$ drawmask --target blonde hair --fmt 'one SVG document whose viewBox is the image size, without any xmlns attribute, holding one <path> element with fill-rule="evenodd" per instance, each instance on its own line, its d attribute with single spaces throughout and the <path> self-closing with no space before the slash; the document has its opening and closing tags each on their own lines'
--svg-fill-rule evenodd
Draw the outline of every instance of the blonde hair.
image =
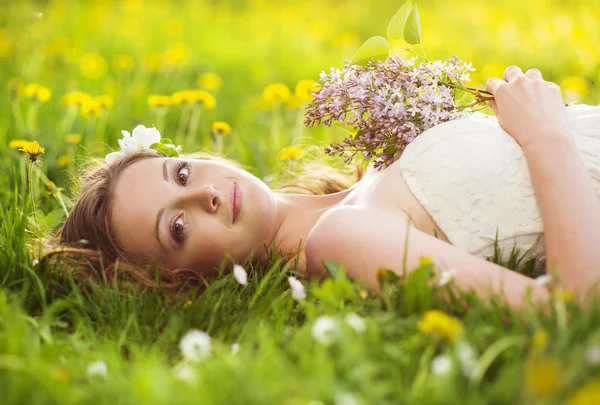
<svg viewBox="0 0 600 405">
<path fill-rule="evenodd" d="M 161 156 L 145 152 L 139 152 L 127 156 L 109 164 L 103 161 L 93 161 L 84 171 L 79 196 L 70 214 L 58 232 L 41 261 L 43 266 L 59 265 L 62 270 L 74 274 L 76 280 L 97 283 L 103 280 L 113 282 L 118 281 L 149 288 L 160 286 L 165 290 L 183 292 L 191 287 L 208 285 L 208 281 L 189 269 L 169 270 L 152 263 L 144 263 L 132 256 L 119 245 L 113 235 L 110 222 L 114 189 L 114 185 L 123 171 L 135 162 Z M 347 189 L 354 182 L 359 180 L 363 174 L 362 166 L 355 166 L 354 171 L 354 179 L 322 162 L 314 161 L 302 166 L 302 174 L 297 175 L 293 180 L 273 189 L 274 192 L 318 195 L 334 193 Z M 233 161 L 205 153 L 199 153 L 190 156 L 197 159 L 219 161 L 242 169 L 242 166 Z"/>
</svg>

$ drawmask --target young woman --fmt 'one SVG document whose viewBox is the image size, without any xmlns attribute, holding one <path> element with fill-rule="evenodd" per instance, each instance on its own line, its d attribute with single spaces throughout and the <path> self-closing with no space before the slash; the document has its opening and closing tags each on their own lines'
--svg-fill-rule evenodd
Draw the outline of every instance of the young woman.
<svg viewBox="0 0 600 405">
<path fill-rule="evenodd" d="M 155 264 L 167 282 L 210 277 L 224 260 L 240 263 L 251 257 L 267 259 L 266 246 L 284 253 L 299 253 L 298 270 L 316 276 L 323 275 L 323 260 L 335 260 L 345 265 L 350 275 L 378 288 L 376 273 L 381 266 L 398 273 L 416 268 L 421 256 L 430 256 L 439 267 L 456 269 L 456 286 L 467 291 L 473 289 L 482 296 L 502 293 L 511 305 L 519 306 L 529 288 L 534 299 L 544 299 L 547 291 L 531 279 L 485 260 L 496 238 L 500 247 L 509 250 L 514 247 L 546 260 L 548 270 L 557 270 L 564 287 L 583 293 L 596 289 L 600 274 L 600 199 L 600 107 L 581 106 L 565 108 L 557 85 L 544 81 L 540 72 L 534 68 L 524 73 L 513 65 L 505 71 L 504 80 L 490 78 L 486 89 L 496 97 L 490 106 L 498 119 L 475 116 L 442 124 L 426 132 L 407 147 L 399 160 L 383 171 L 372 170 L 350 188 L 323 195 L 282 194 L 271 191 L 262 181 L 232 164 L 216 159 L 190 159 L 168 158 L 149 153 L 132 153 L 92 172 L 83 182 L 80 198 L 59 234 L 62 245 L 79 247 L 66 251 L 102 260 L 103 268 L 112 273 L 117 265 L 148 285 L 153 279 L 141 264 Z"/>
</svg>

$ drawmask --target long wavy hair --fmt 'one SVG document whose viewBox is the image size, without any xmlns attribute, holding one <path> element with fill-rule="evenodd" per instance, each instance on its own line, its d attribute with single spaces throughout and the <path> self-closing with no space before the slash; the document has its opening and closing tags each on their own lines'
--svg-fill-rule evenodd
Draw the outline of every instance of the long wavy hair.
<svg viewBox="0 0 600 405">
<path fill-rule="evenodd" d="M 74 275 L 76 280 L 95 283 L 103 281 L 124 283 L 149 288 L 160 287 L 165 290 L 182 293 L 191 288 L 207 286 L 208 280 L 189 269 L 166 269 L 154 263 L 143 262 L 126 251 L 118 244 L 111 227 L 110 219 L 114 195 L 114 187 L 121 173 L 129 166 L 139 161 L 159 157 L 157 154 L 139 152 L 127 156 L 109 164 L 100 160 L 92 160 L 84 170 L 78 198 L 72 210 L 48 247 L 41 261 L 41 266 L 58 268 Z M 301 167 L 301 173 L 295 176 L 292 180 L 273 189 L 277 193 L 322 195 L 345 190 L 365 174 L 361 165 L 354 166 L 353 177 L 322 162 L 313 161 Z M 214 160 L 240 168 L 244 168 L 235 161 L 205 153 L 198 153 L 190 156 L 196 159 Z"/>
</svg>

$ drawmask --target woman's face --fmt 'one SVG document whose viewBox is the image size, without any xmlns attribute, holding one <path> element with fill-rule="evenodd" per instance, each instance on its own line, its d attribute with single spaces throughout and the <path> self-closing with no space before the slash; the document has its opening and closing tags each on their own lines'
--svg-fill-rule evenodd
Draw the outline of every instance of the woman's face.
<svg viewBox="0 0 600 405">
<path fill-rule="evenodd" d="M 198 272 L 205 272 L 219 266 L 227 253 L 240 263 L 254 252 L 262 253 L 264 243 L 269 243 L 274 235 L 275 201 L 270 189 L 259 179 L 245 171 L 217 161 L 173 158 L 150 158 L 134 162 L 122 172 L 115 185 L 113 207 L 110 220 L 117 242 L 129 253 L 146 260 L 155 260 L 162 266 L 173 269 L 189 269 Z"/>
</svg>

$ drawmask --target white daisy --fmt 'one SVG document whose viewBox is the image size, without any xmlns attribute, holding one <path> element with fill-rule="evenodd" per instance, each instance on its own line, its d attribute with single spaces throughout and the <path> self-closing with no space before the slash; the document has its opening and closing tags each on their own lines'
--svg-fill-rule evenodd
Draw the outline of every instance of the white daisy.
<svg viewBox="0 0 600 405">
<path fill-rule="evenodd" d="M 302 300 L 306 298 L 306 294 L 304 286 L 299 280 L 292 276 L 291 276 L 287 278 L 291 289 L 291 293 L 292 297 L 296 300 Z"/>
<path fill-rule="evenodd" d="M 199 361 L 208 357 L 211 353 L 211 339 L 209 335 L 202 331 L 194 329 L 192 329 L 183 336 L 180 342 L 180 349 L 185 359 L 192 361 Z"/>
<path fill-rule="evenodd" d="M 355 396 L 349 393 L 342 393 L 335 396 L 335 405 L 357 405 L 360 403 L 359 402 Z"/>
<path fill-rule="evenodd" d="M 235 279 L 238 283 L 242 285 L 246 285 L 248 281 L 248 276 L 246 271 L 243 266 L 239 265 L 240 264 L 235 264 L 233 268 L 233 275 Z"/>
<path fill-rule="evenodd" d="M 586 356 L 587 362 L 591 365 L 600 365 L 600 346 L 593 346 L 587 349 Z"/>
<path fill-rule="evenodd" d="M 312 327 L 312 334 L 315 339 L 320 343 L 324 345 L 330 345 L 335 341 L 337 329 L 337 321 L 330 317 L 326 316 L 322 316 L 317 318 Z"/>
<path fill-rule="evenodd" d="M 108 372 L 106 363 L 101 360 L 97 361 L 89 364 L 86 371 L 88 378 L 100 377 L 105 378 L 108 376 Z"/>
<path fill-rule="evenodd" d="M 354 313 L 348 313 L 345 318 L 345 322 L 351 327 L 358 333 L 363 333 L 366 329 L 366 324 L 365 320 L 358 315 Z"/>
<path fill-rule="evenodd" d="M 197 374 L 195 369 L 188 364 L 180 364 L 173 369 L 174 376 L 178 379 L 190 383 L 197 380 Z"/>
<path fill-rule="evenodd" d="M 452 363 L 450 358 L 446 355 L 439 355 L 434 358 L 431 363 L 431 367 L 433 374 L 440 376 L 445 375 L 449 373 L 452 367 Z"/>
<path fill-rule="evenodd" d="M 235 355 L 236 354 L 239 352 L 240 348 L 240 347 L 238 343 L 233 343 L 231 347 L 231 353 Z"/>
<path fill-rule="evenodd" d="M 548 284 L 552 281 L 552 275 L 548 274 L 546 274 L 536 278 L 535 281 L 538 285 L 543 286 L 547 285 Z"/>
<path fill-rule="evenodd" d="M 456 277 L 456 270 L 452 268 L 440 272 L 437 284 L 440 287 L 444 286 L 452 282 Z"/>
</svg>

